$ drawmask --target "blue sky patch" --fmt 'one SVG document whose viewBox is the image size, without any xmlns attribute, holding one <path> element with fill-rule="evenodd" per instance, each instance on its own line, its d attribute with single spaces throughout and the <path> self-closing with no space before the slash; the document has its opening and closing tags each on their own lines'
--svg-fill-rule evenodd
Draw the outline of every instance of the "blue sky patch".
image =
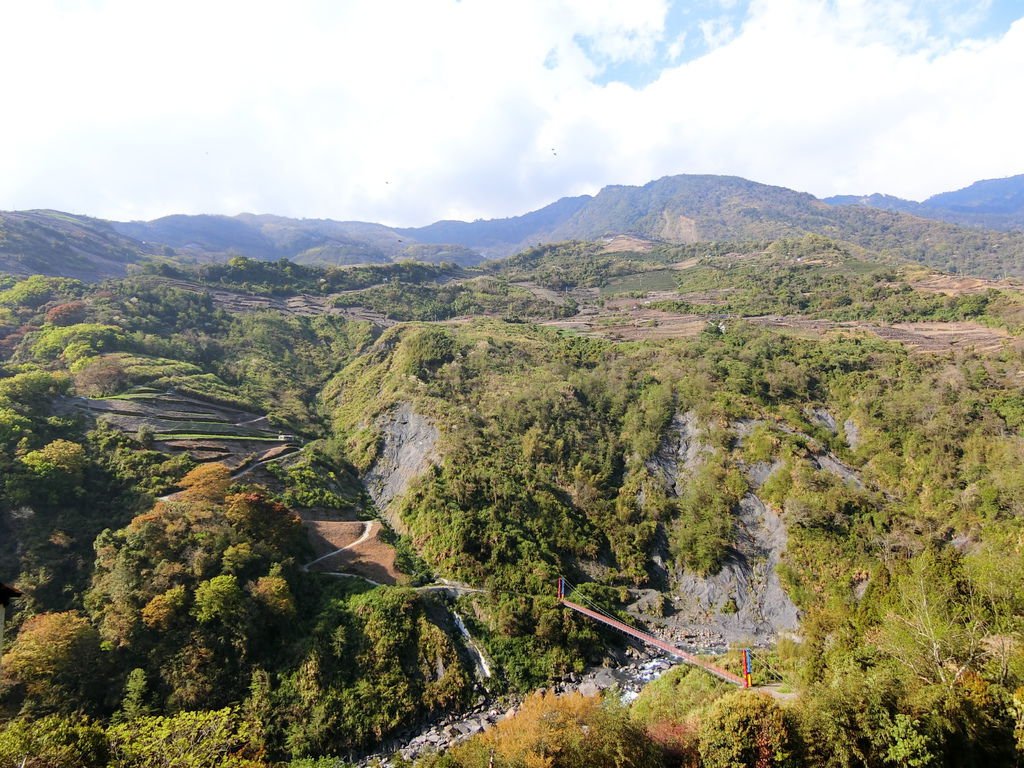
<svg viewBox="0 0 1024 768">
<path fill-rule="evenodd" d="M 615 81 L 639 90 L 657 80 L 663 71 L 701 57 L 738 34 L 750 13 L 750 0 L 677 0 L 668 6 L 663 33 L 652 49 L 646 55 L 615 61 L 597 51 L 593 38 L 577 35 L 573 40 L 600 70 L 593 80 L 601 86 Z M 1021 0 L 911 0 L 907 3 L 909 19 L 922 25 L 928 41 L 953 45 L 968 39 L 987 39 L 1001 37 L 1024 12 Z M 907 41 L 902 49 L 916 49 L 926 42 L 920 39 Z M 837 9 L 837 0 L 827 0 L 833 10 Z M 545 62 L 549 67 L 555 62 Z"/>
</svg>

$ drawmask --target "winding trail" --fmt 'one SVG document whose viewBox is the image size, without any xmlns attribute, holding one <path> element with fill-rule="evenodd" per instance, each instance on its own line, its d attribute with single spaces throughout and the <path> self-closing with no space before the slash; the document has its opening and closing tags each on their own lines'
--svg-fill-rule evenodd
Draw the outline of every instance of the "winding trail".
<svg viewBox="0 0 1024 768">
<path fill-rule="evenodd" d="M 360 537 L 353 542 L 345 546 L 327 553 L 304 565 L 303 570 L 308 571 L 310 567 L 341 552 L 351 549 L 366 541 L 370 537 L 374 520 L 372 521 L 363 521 L 364 528 Z"/>
<path fill-rule="evenodd" d="M 302 450 L 301 446 L 291 445 L 282 445 L 283 450 L 276 454 L 268 458 L 261 458 L 243 465 L 235 470 L 231 473 L 230 480 L 233 481 L 251 472 L 260 467 L 273 463 Z M 163 496 L 157 497 L 156 501 L 163 502 L 172 501 L 183 492 L 179 490 Z"/>
<path fill-rule="evenodd" d="M 282 450 L 271 457 L 258 459 L 234 471 L 231 476 L 231 480 L 235 480 L 251 472 L 260 467 L 273 463 L 302 450 L 301 447 L 293 445 L 281 445 Z"/>
<path fill-rule="evenodd" d="M 252 419 L 235 423 L 235 427 L 249 426 L 261 422 L 267 422 L 268 418 L 265 414 Z"/>
<path fill-rule="evenodd" d="M 388 586 L 379 582 L 358 574 L 335 572 L 318 572 L 325 576 L 337 578 L 345 578 L 358 579 L 368 583 L 376 587 Z"/>
</svg>

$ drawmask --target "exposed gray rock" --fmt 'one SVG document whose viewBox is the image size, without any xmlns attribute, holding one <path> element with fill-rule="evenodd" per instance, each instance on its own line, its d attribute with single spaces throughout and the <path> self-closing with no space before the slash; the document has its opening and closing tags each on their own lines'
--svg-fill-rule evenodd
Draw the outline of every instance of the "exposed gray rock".
<svg viewBox="0 0 1024 768">
<path fill-rule="evenodd" d="M 700 465 L 711 451 L 710 446 L 700 440 L 700 432 L 696 415 L 692 410 L 682 414 L 678 413 L 674 415 L 667 432 L 658 449 L 652 457 L 644 463 L 653 476 L 661 480 L 670 494 L 680 495 L 686 480 Z"/>
<path fill-rule="evenodd" d="M 760 425 L 766 423 L 764 419 L 739 419 L 731 422 L 731 427 L 736 436 L 736 441 L 738 446 L 742 446 L 751 433 Z"/>
<path fill-rule="evenodd" d="M 497 702 L 477 706 L 474 710 L 462 714 L 446 716 L 420 729 L 408 731 L 386 744 L 382 750 L 374 754 L 364 756 L 357 764 L 363 768 L 390 768 L 402 764 L 401 760 L 414 760 L 427 754 L 442 752 L 482 731 L 488 730 L 501 721 L 516 715 L 521 697 L 513 695 L 512 700 L 517 703 L 507 709 L 496 707 Z M 634 700 L 645 685 L 681 662 L 677 659 L 659 652 L 655 654 L 640 653 L 637 661 L 613 668 L 605 666 L 591 668 L 581 675 L 571 673 L 547 690 L 559 695 L 577 691 L 590 697 L 613 689 L 624 703 Z M 699 652 L 706 649 L 690 647 L 690 651 Z"/>
<path fill-rule="evenodd" d="M 404 494 L 412 481 L 436 461 L 435 448 L 439 435 L 437 428 L 425 417 L 415 412 L 409 403 L 402 403 L 394 410 L 378 417 L 376 424 L 381 434 L 381 446 L 376 460 L 363 478 L 363 484 L 378 509 L 393 528 L 404 533 L 405 529 L 395 510 L 395 504 Z"/>
<path fill-rule="evenodd" d="M 798 611 L 782 587 L 776 571 L 787 542 L 785 527 L 777 514 L 754 494 L 747 494 L 740 502 L 736 519 L 737 531 L 736 545 L 719 573 L 703 577 L 690 573 L 682 573 L 678 579 L 676 613 L 671 622 L 676 628 L 686 627 L 689 632 L 703 626 L 708 632 L 696 634 L 701 641 L 724 645 L 733 642 L 746 642 L 761 646 L 775 639 L 779 633 L 794 631 L 798 625 Z"/>
<path fill-rule="evenodd" d="M 843 427 L 847 444 L 850 449 L 855 450 L 859 447 L 861 440 L 859 429 L 857 425 L 851 417 L 844 421 Z"/>
<path fill-rule="evenodd" d="M 843 462 L 831 453 L 817 455 L 814 460 L 819 469 L 829 472 L 847 482 L 852 484 L 859 489 L 863 489 L 865 487 L 856 470 Z"/>
<path fill-rule="evenodd" d="M 627 610 L 632 613 L 644 614 L 654 616 L 662 616 L 664 612 L 665 597 L 661 591 L 652 589 L 638 589 L 633 591 L 634 599 L 632 603 L 627 606 Z"/>
<path fill-rule="evenodd" d="M 966 553 L 973 549 L 978 544 L 977 540 L 968 533 L 963 532 L 955 535 L 950 539 L 950 545 L 960 553 Z"/>
<path fill-rule="evenodd" d="M 837 434 L 837 423 L 834 416 L 827 409 L 819 407 L 813 408 L 808 407 L 805 412 L 809 420 L 813 423 L 824 428 L 833 434 Z"/>
<path fill-rule="evenodd" d="M 755 490 L 760 488 L 771 476 L 783 466 L 783 461 L 777 459 L 772 462 L 755 462 L 746 466 L 745 470 L 747 478 L 751 485 Z"/>
</svg>

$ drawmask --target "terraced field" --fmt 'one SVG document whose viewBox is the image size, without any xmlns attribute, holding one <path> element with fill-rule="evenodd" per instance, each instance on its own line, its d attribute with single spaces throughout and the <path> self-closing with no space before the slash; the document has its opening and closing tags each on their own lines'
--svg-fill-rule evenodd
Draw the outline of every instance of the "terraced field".
<svg viewBox="0 0 1024 768">
<path fill-rule="evenodd" d="M 793 315 L 742 317 L 747 322 L 808 338 L 820 338 L 829 333 L 867 333 L 898 342 L 921 352 L 944 353 L 960 349 L 970 349 L 982 353 L 998 353 L 1012 337 L 1008 331 L 969 321 L 943 322 L 910 322 L 890 324 L 878 321 L 834 321 Z M 720 322 L 737 318 L 724 314 L 714 316 L 669 312 L 650 307 L 652 302 L 681 296 L 658 292 L 648 294 L 646 298 L 616 299 L 607 301 L 603 306 L 582 306 L 576 316 L 542 323 L 547 326 L 610 339 L 632 341 L 695 337 L 711 322 Z"/>
<path fill-rule="evenodd" d="M 336 307 L 335 300 L 342 294 L 356 292 L 351 291 L 323 296 L 300 294 L 285 297 L 265 296 L 221 289 L 213 289 L 183 280 L 160 280 L 159 283 L 195 293 L 208 293 L 216 307 L 235 314 L 270 310 L 296 316 L 340 315 L 352 320 L 370 322 L 381 327 L 388 327 L 396 323 L 380 313 L 361 307 Z"/>
<path fill-rule="evenodd" d="M 107 398 L 68 398 L 65 402 L 67 409 L 85 413 L 126 433 L 137 434 L 148 432 L 152 437 L 154 448 L 169 453 L 188 452 L 197 462 L 218 461 L 236 471 L 281 456 L 294 450 L 300 442 L 294 435 L 282 433 L 270 423 L 265 416 L 170 391 L 139 388 L 129 393 Z"/>
</svg>

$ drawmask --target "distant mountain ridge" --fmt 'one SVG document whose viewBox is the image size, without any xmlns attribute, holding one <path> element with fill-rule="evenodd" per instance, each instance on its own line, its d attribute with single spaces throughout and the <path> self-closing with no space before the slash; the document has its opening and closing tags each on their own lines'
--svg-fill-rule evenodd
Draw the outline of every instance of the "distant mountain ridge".
<svg viewBox="0 0 1024 768">
<path fill-rule="evenodd" d="M 290 218 L 270 215 L 173 215 L 146 222 L 110 222 L 51 211 L 0 213 L 0 270 L 17 274 L 43 273 L 95 279 L 123 274 L 130 264 L 155 259 L 198 262 L 224 260 L 236 254 L 263 260 L 287 259 L 302 264 L 332 265 L 410 260 L 474 265 L 484 259 L 505 257 L 535 245 L 570 240 L 597 240 L 623 234 L 666 243 L 695 243 L 705 241 L 763 241 L 814 233 L 941 269 L 987 276 L 1024 273 L 1024 234 L 1014 231 L 1013 220 L 1024 220 L 1024 176 L 980 182 L 965 189 L 934 196 L 921 204 L 886 195 L 832 197 L 822 201 L 810 194 L 730 176 L 681 175 L 664 177 L 640 186 L 609 185 L 593 196 L 568 197 L 521 216 L 469 222 L 441 221 L 422 227 L 398 228 L 366 222 Z"/>
<path fill-rule="evenodd" d="M 926 218 L 962 225 L 1002 230 L 1024 230 L 1024 174 L 1009 177 L 978 181 L 962 189 L 936 194 L 921 202 L 912 201 L 877 193 L 864 196 L 842 195 L 825 198 L 824 202 L 833 205 L 859 205 L 878 209 L 903 212 Z"/>
<path fill-rule="evenodd" d="M 379 224 L 360 222 L 343 222 L 319 219 L 294 219 L 271 215 L 241 214 L 237 216 L 174 215 L 147 222 L 112 222 L 115 231 L 138 240 L 165 244 L 197 259 L 229 254 L 239 254 L 263 260 L 289 259 L 298 263 L 329 264 L 381 263 L 404 259 L 432 262 L 451 261 L 464 265 L 475 264 L 482 260 L 480 255 L 456 242 L 424 242 L 402 237 L 399 231 Z"/>
<path fill-rule="evenodd" d="M 420 228 L 402 228 L 394 230 L 424 243 L 445 243 L 456 242 L 472 248 L 476 248 L 489 255 L 507 255 L 510 246 L 515 247 L 540 237 L 546 242 L 552 242 L 551 234 L 557 231 L 561 224 L 584 208 L 595 199 L 589 195 L 563 198 L 538 210 L 516 217 L 469 222 L 455 221 L 440 221 Z"/>
</svg>

